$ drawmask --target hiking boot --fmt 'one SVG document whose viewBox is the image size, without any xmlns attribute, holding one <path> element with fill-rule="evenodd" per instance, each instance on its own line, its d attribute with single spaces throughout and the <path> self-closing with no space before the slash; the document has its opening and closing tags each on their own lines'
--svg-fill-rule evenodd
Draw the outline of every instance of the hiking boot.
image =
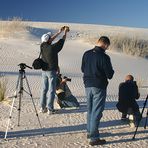
<svg viewBox="0 0 148 148">
<path fill-rule="evenodd" d="M 127 121 L 129 119 L 122 117 L 121 116 L 121 121 Z"/>
<path fill-rule="evenodd" d="M 45 107 L 46 108 L 41 108 L 39 112 L 42 113 L 46 113 L 47 112 L 47 108 Z"/>
<path fill-rule="evenodd" d="M 58 112 L 58 110 L 53 110 L 55 109 L 51 110 L 48 110 L 48 113 L 49 115 L 54 114 Z"/>
<path fill-rule="evenodd" d="M 98 139 L 94 141 L 90 141 L 89 144 L 92 146 L 97 145 L 101 145 L 106 144 L 106 140 L 102 139 Z"/>
</svg>

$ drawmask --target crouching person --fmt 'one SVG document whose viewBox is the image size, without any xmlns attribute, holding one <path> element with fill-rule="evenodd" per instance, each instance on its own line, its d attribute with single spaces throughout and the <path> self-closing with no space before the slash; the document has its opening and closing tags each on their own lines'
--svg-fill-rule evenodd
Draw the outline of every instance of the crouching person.
<svg viewBox="0 0 148 148">
<path fill-rule="evenodd" d="M 57 98 L 58 96 L 57 103 L 59 104 L 60 108 L 69 109 L 75 109 L 79 108 L 79 103 L 76 98 L 77 97 L 73 96 L 71 91 L 70 90 L 70 89 L 67 84 L 67 81 L 71 81 L 72 80 L 66 77 L 63 77 L 63 79 L 61 74 L 58 74 L 57 81 L 57 85 L 56 92 Z"/>
<path fill-rule="evenodd" d="M 122 114 L 121 120 L 125 121 L 126 119 L 127 121 L 127 115 L 129 115 L 129 124 L 131 127 L 135 127 L 136 126 L 138 121 L 140 117 L 140 113 L 138 103 L 137 105 L 136 98 L 137 100 L 140 96 L 138 89 L 138 87 L 136 83 L 136 81 L 134 81 L 134 77 L 131 75 L 127 75 L 125 78 L 125 82 L 120 83 L 119 88 L 119 100 L 116 106 L 117 106 L 118 109 Z"/>
</svg>

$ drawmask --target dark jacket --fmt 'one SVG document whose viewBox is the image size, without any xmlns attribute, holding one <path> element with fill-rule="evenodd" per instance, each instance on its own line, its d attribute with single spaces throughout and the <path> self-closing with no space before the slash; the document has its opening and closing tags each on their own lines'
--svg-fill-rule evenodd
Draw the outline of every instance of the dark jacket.
<svg viewBox="0 0 148 148">
<path fill-rule="evenodd" d="M 58 68 L 58 52 L 61 51 L 62 48 L 64 44 L 65 39 L 64 41 L 64 39 L 60 39 L 59 41 L 53 44 L 49 44 L 45 42 L 41 44 L 41 48 L 40 46 L 41 50 L 42 60 L 47 63 L 48 63 L 48 69 L 47 69 L 48 71 L 53 70 L 57 70 Z"/>
<path fill-rule="evenodd" d="M 83 77 L 85 87 L 95 87 L 103 89 L 107 89 L 106 88 L 108 84 L 108 80 L 106 79 L 111 79 L 113 77 L 114 71 L 112 67 L 111 60 L 110 62 L 110 57 L 105 53 L 104 49 L 101 48 L 97 46 L 94 47 L 94 48 L 85 52 L 82 59 L 82 64 L 81 69 L 84 74 Z"/>
<path fill-rule="evenodd" d="M 132 108 L 134 112 L 137 112 L 139 109 L 139 107 L 135 99 L 138 99 L 140 95 L 138 89 L 138 85 L 137 87 L 136 81 L 128 81 L 120 83 L 119 88 L 119 95 L 118 93 L 119 99 L 119 103 L 118 101 L 117 106 L 118 110 L 124 113 L 127 113 L 128 109 L 131 108 Z"/>
</svg>

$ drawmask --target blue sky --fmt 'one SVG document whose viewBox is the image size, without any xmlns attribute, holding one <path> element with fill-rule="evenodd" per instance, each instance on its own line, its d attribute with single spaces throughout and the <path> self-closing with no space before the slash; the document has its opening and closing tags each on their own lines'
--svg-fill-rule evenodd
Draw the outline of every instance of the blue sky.
<svg viewBox="0 0 148 148">
<path fill-rule="evenodd" d="M 75 23 L 96 24 L 105 25 L 120 26 L 137 27 L 144 28 L 148 28 L 148 0 L 0 0 L 0 18 L 2 19 L 6 19 L 11 18 L 15 16 L 21 17 L 26 20 L 38 21 L 55 22 L 70 22 Z"/>
</svg>

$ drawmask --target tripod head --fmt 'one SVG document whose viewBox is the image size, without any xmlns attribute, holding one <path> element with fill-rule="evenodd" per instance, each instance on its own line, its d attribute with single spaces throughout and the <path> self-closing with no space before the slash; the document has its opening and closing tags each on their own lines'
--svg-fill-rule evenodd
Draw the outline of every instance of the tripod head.
<svg viewBox="0 0 148 148">
<path fill-rule="evenodd" d="M 32 69 L 33 68 L 29 66 L 24 63 L 21 63 L 17 66 L 20 66 L 20 69 L 23 70 L 27 67 L 28 68 Z"/>
</svg>

